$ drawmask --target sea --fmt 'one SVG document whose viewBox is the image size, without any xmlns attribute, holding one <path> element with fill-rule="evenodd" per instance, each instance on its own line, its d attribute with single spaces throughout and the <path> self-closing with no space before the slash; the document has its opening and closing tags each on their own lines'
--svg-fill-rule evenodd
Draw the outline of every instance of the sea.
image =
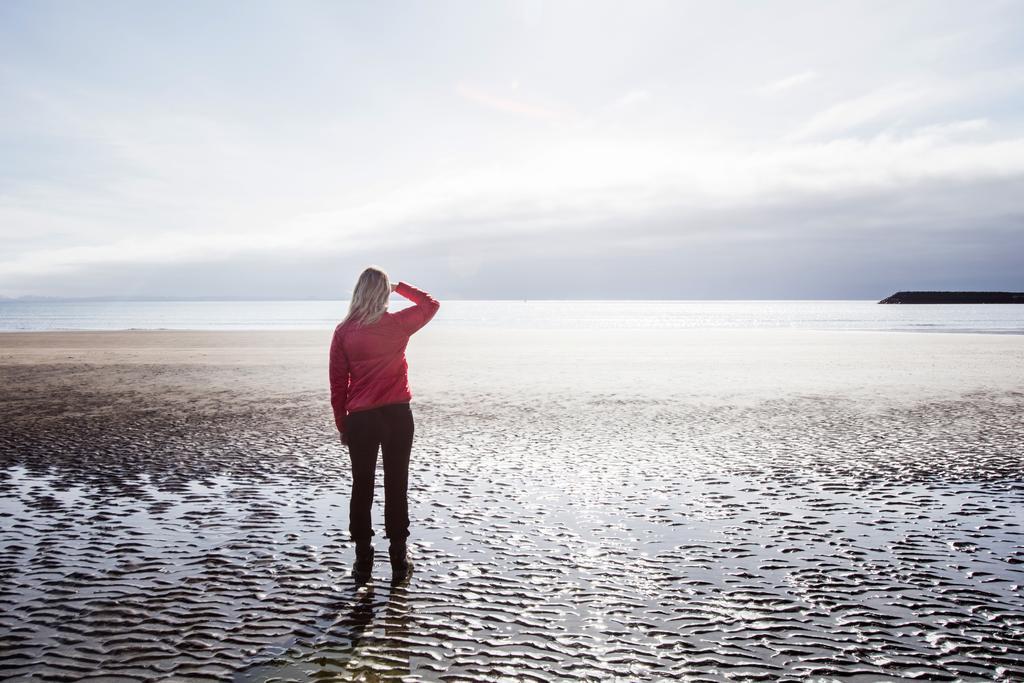
<svg viewBox="0 0 1024 683">
<path fill-rule="evenodd" d="M 635 300 L 445 300 L 431 326 L 545 329 L 662 329 L 783 328 L 821 330 L 855 330 L 1024 334 L 1024 305 L 885 305 L 863 300 L 753 300 L 731 301 Z M 330 329 L 346 315 L 347 301 L 48 301 L 0 300 L 0 332 L 76 330 L 303 330 Z M 392 312 L 405 308 L 408 302 L 394 302 Z"/>
</svg>

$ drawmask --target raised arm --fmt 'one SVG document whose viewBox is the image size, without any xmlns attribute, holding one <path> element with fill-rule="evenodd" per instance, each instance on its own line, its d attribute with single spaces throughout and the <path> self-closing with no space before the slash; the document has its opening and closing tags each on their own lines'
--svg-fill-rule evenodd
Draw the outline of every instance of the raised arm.
<svg viewBox="0 0 1024 683">
<path fill-rule="evenodd" d="M 332 410 L 338 431 L 344 436 L 345 428 L 344 422 L 350 377 L 348 360 L 342 346 L 342 334 L 336 329 L 330 346 L 329 363 L 329 378 Z"/>
<path fill-rule="evenodd" d="M 412 301 L 415 305 L 402 310 L 395 314 L 396 319 L 407 334 L 411 335 L 428 323 L 434 317 L 440 306 L 440 302 L 427 293 L 401 280 L 395 288 L 395 292 Z"/>
</svg>

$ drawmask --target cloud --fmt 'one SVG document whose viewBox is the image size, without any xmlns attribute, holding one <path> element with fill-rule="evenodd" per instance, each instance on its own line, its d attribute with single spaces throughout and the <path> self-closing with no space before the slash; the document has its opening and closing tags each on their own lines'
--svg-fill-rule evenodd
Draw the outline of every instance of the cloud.
<svg viewBox="0 0 1024 683">
<path fill-rule="evenodd" d="M 990 121 L 985 118 L 974 118 L 976 119 L 962 120 L 939 124 L 934 124 L 917 128 L 914 132 L 915 136 L 931 138 L 939 138 L 944 139 L 978 132 L 986 130 L 990 127 Z"/>
<path fill-rule="evenodd" d="M 652 98 L 652 93 L 645 89 L 635 89 L 628 92 L 614 102 L 619 107 L 633 107 L 648 101 Z"/>
<path fill-rule="evenodd" d="M 571 117 L 570 113 L 560 109 L 495 94 L 471 85 L 460 83 L 455 86 L 455 91 L 460 97 L 477 105 L 504 113 L 540 120 L 557 121 L 567 120 Z M 518 82 L 514 84 L 513 90 L 519 90 Z"/>
<path fill-rule="evenodd" d="M 784 91 L 792 89 L 810 82 L 819 77 L 816 71 L 803 71 L 765 84 L 756 89 L 758 92 L 764 95 L 774 95 Z"/>
<path fill-rule="evenodd" d="M 905 84 L 893 84 L 862 95 L 839 102 L 814 115 L 787 138 L 793 141 L 800 141 L 829 135 L 840 134 L 864 124 L 874 122 L 883 117 L 908 110 L 911 106 L 924 104 L 933 94 L 932 90 L 924 86 Z"/>
<path fill-rule="evenodd" d="M 974 224 L 1009 215 L 1024 215 L 1024 199 L 1013 187 L 1024 178 L 1024 138 L 973 141 L 969 135 L 985 129 L 983 122 L 971 120 L 924 127 L 904 136 L 883 134 L 872 137 L 750 149 L 733 145 L 701 145 L 695 140 L 658 139 L 645 144 L 620 145 L 602 139 L 565 142 L 467 170 L 423 180 L 380 194 L 369 201 L 351 203 L 330 210 L 299 212 L 286 219 L 221 226 L 217 231 L 185 233 L 172 229 L 113 239 L 92 245 L 40 245 L 0 260 L 0 286 L 11 288 L 23 277 L 46 275 L 59 279 L 103 267 L 242 261 L 276 256 L 302 260 L 322 258 L 324 254 L 400 252 L 444 244 L 482 250 L 495 243 L 546 244 L 552 252 L 598 254 L 625 244 L 671 247 L 675 245 L 735 240 L 744 235 L 768 240 L 786 235 L 796 214 L 804 214 L 803 222 L 846 238 L 874 225 L 923 225 Z M 464 276 L 484 269 L 480 256 L 459 251 L 449 259 Z M 9 207 L 0 207 L 0 223 L 12 219 Z M 910 219 L 896 209 L 912 206 Z M 972 192 L 985 202 L 971 202 Z M 510 247 L 501 256 L 517 253 Z"/>
<path fill-rule="evenodd" d="M 657 253 L 662 265 L 676 259 L 709 278 L 744 277 L 743 268 L 782 272 L 789 266 L 818 272 L 821 286 L 843 287 L 813 261 L 837 259 L 835 243 L 868 262 L 915 265 L 912 247 L 895 256 L 885 246 L 919 240 L 955 272 L 958 244 L 979 279 L 990 271 L 983 258 L 1012 260 L 1008 230 L 1021 224 L 1024 122 L 1018 102 L 1024 67 L 1015 33 L 1022 12 L 1011 4 L 947 8 L 922 23 L 916 4 L 879 14 L 856 3 L 790 13 L 779 23 L 777 10 L 667 4 L 657 9 L 599 4 L 584 13 L 554 4 L 529 20 L 498 2 L 463 11 L 425 4 L 399 16 L 373 8 L 324 7 L 297 13 L 263 5 L 237 24 L 234 13 L 212 5 L 169 22 L 128 6 L 53 14 L 30 8 L 0 34 L 7 48 L 0 72 L 0 294 L 115 293 L 120 274 L 130 274 L 137 290 L 169 296 L 187 286 L 194 295 L 259 288 L 264 292 L 327 281 L 333 263 L 394 258 L 412 268 L 417 254 L 431 255 L 452 285 L 484 279 L 498 263 L 509 273 L 530 269 L 534 259 L 568 263 L 564 277 L 590 272 L 596 288 L 618 254 Z M 646 282 L 650 272 L 638 257 L 622 279 Z M 232 24 L 229 44 L 217 29 Z M 134 36 L 126 60 L 123 36 Z M 303 264 L 321 263 L 315 278 Z M 957 33 L 966 43 L 937 39 Z"/>
</svg>

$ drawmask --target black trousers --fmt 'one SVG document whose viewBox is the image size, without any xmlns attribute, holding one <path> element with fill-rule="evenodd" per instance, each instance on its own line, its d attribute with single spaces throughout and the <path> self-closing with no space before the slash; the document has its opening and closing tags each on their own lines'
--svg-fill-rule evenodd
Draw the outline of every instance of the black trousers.
<svg viewBox="0 0 1024 683">
<path fill-rule="evenodd" d="M 409 536 L 409 524 L 407 495 L 409 462 L 414 433 L 414 422 L 410 402 L 392 404 L 350 413 L 344 418 L 352 470 L 352 484 L 349 531 L 353 541 L 368 540 L 374 535 L 371 520 L 371 510 L 374 493 L 378 448 L 383 454 L 385 501 L 385 534 L 392 542 L 403 541 Z"/>
</svg>

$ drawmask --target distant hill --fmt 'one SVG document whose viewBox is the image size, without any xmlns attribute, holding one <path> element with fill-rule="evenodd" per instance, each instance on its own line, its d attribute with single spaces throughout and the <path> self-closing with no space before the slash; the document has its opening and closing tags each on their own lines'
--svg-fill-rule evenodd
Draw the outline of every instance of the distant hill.
<svg viewBox="0 0 1024 683">
<path fill-rule="evenodd" d="M 1024 293 L 1003 292 L 967 291 L 900 291 L 880 301 L 881 304 L 1024 304 Z"/>
</svg>

